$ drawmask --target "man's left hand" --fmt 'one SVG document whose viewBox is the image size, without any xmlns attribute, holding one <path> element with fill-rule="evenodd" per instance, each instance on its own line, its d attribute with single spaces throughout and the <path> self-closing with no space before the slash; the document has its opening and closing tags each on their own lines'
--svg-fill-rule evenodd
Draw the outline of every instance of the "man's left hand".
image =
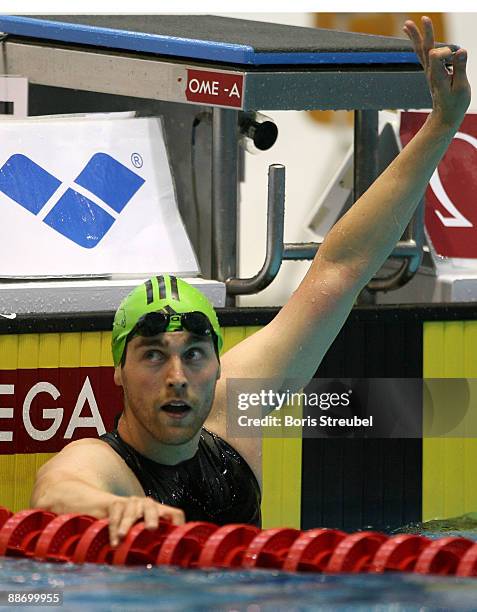
<svg viewBox="0 0 477 612">
<path fill-rule="evenodd" d="M 435 47 L 434 34 L 432 20 L 428 17 L 422 17 L 421 21 L 423 34 L 413 20 L 406 21 L 403 30 L 410 39 L 424 69 L 433 100 L 433 112 L 445 125 L 457 129 L 463 119 L 470 102 L 471 93 L 466 71 L 467 53 L 465 49 L 460 49 L 454 52 L 448 47 Z"/>
</svg>

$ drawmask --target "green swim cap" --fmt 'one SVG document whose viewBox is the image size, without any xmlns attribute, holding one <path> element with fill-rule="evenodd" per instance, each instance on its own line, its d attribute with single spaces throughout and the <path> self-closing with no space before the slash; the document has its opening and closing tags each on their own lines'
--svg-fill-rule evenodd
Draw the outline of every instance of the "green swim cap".
<svg viewBox="0 0 477 612">
<path fill-rule="evenodd" d="M 192 312 L 201 312 L 207 317 L 217 337 L 217 348 L 219 353 L 223 344 L 223 339 L 216 312 L 207 297 L 200 291 L 183 280 L 171 275 L 166 274 L 151 278 L 137 287 L 124 298 L 115 314 L 112 333 L 112 350 L 114 365 L 118 366 L 121 362 L 128 336 L 140 318 L 146 313 L 160 311 L 180 314 Z M 178 328 L 170 323 L 166 331 L 173 331 Z"/>
</svg>

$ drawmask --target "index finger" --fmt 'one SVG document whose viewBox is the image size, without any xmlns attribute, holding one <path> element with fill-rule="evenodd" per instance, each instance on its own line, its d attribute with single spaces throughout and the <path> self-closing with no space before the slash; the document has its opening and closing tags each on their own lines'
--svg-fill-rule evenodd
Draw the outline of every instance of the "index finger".
<svg viewBox="0 0 477 612">
<path fill-rule="evenodd" d="M 420 61 L 424 69 L 426 69 L 428 63 L 427 58 L 424 54 L 423 49 L 423 40 L 422 35 L 419 29 L 415 23 L 411 20 L 407 20 L 403 26 L 403 30 L 410 40 L 413 46 L 414 50 Z"/>
<path fill-rule="evenodd" d="M 430 50 L 435 47 L 435 41 L 433 25 L 432 20 L 426 16 L 422 16 L 421 21 L 424 35 L 423 38 L 423 49 L 426 56 L 427 57 Z"/>
</svg>

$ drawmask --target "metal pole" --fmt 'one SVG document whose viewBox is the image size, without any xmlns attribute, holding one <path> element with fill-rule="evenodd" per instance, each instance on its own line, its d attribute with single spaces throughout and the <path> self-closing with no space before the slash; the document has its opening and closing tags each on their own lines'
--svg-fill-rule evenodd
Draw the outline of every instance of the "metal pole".
<svg viewBox="0 0 477 612">
<path fill-rule="evenodd" d="M 222 281 L 237 277 L 237 260 L 238 254 L 237 245 L 238 209 L 238 141 L 237 137 L 238 123 L 238 111 L 229 109 L 213 108 L 212 131 L 212 243 L 211 274 L 214 279 Z M 226 306 L 235 306 L 235 298 L 232 296 L 226 296 Z"/>
<path fill-rule="evenodd" d="M 285 166 L 278 164 L 269 165 L 268 190 L 267 221 L 266 254 L 265 261 L 260 271 L 254 276 L 250 278 L 230 278 L 227 283 L 227 290 L 231 295 L 256 293 L 267 287 L 274 279 L 278 273 L 283 259 L 283 250 L 285 191 Z"/>
<path fill-rule="evenodd" d="M 377 174 L 378 140 L 378 111 L 374 110 L 356 110 L 354 116 L 354 196 L 353 201 L 356 201 L 367 189 L 375 179 Z M 365 288 L 358 298 L 358 304 L 372 304 L 376 302 L 376 296 Z"/>
</svg>

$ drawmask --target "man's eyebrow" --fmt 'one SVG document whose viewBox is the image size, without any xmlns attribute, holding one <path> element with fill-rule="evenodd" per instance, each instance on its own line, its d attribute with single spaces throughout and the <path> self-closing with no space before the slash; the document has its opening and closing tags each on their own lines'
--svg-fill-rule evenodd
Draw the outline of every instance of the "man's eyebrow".
<svg viewBox="0 0 477 612">
<path fill-rule="evenodd" d="M 166 347 L 170 344 L 167 338 L 166 338 L 162 334 L 155 336 L 151 337 L 141 336 L 136 336 L 139 338 L 139 342 L 136 344 L 137 348 L 141 348 L 149 346 Z M 189 336 L 187 340 L 186 344 L 210 343 L 213 339 L 209 336 L 189 332 Z"/>
<path fill-rule="evenodd" d="M 211 336 L 209 335 L 196 334 L 192 332 L 190 332 L 190 338 L 188 341 L 189 344 L 196 343 L 209 343 L 213 342 Z"/>
<path fill-rule="evenodd" d="M 137 343 L 137 347 L 140 348 L 146 346 L 158 346 L 162 347 L 167 346 L 168 342 L 166 341 L 161 337 L 156 336 L 154 337 L 139 336 L 139 342 Z"/>
</svg>

